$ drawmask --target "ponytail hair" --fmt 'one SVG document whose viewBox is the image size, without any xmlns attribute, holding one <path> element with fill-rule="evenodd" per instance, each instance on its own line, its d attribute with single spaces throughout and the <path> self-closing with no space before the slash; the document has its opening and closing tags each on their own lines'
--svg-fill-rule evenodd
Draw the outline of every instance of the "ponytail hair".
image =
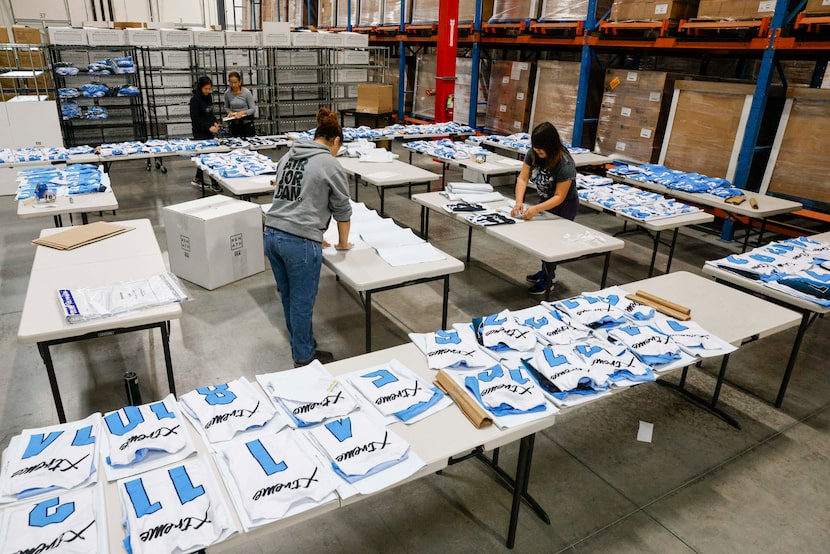
<svg viewBox="0 0 830 554">
<path fill-rule="evenodd" d="M 339 120 L 337 114 L 331 110 L 324 107 L 320 107 L 316 114 L 316 120 L 318 127 L 322 125 L 326 122 L 330 122 L 339 126 Z"/>
</svg>

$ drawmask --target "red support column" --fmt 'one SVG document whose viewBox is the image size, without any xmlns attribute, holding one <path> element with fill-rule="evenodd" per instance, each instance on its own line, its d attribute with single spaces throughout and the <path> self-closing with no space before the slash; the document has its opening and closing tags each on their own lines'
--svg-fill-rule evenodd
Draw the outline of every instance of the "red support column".
<svg viewBox="0 0 830 554">
<path fill-rule="evenodd" d="M 458 28 L 458 10 L 459 0 L 447 0 L 439 2 L 439 16 L 437 50 L 435 101 L 435 122 L 441 122 L 452 121 L 452 108 L 455 89 Z"/>
</svg>

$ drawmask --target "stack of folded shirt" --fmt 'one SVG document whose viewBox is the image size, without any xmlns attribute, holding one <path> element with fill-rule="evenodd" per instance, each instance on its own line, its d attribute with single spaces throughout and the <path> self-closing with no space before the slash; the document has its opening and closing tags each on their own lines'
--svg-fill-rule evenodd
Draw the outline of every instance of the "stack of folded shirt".
<svg viewBox="0 0 830 554">
<path fill-rule="evenodd" d="M 692 193 L 708 193 L 724 198 L 742 195 L 744 191 L 732 187 L 730 182 L 725 179 L 709 177 L 698 173 L 673 170 L 661 165 L 651 164 L 643 164 L 641 165 L 621 165 L 608 170 L 610 174 L 627 177 L 633 180 L 661 185 L 671 189 Z"/>
<path fill-rule="evenodd" d="M 452 182 L 446 184 L 444 192 L 441 193 L 451 200 L 456 201 L 461 200 L 474 203 L 483 202 L 493 202 L 503 200 L 503 196 L 499 193 L 494 191 L 492 186 L 486 183 Z"/>
<path fill-rule="evenodd" d="M 248 177 L 265 174 L 273 174 L 276 170 L 276 164 L 269 158 L 258 153 L 243 149 L 238 149 L 229 153 L 217 154 L 203 154 L 199 156 L 200 164 L 214 171 L 219 175 L 224 178 Z"/>
</svg>

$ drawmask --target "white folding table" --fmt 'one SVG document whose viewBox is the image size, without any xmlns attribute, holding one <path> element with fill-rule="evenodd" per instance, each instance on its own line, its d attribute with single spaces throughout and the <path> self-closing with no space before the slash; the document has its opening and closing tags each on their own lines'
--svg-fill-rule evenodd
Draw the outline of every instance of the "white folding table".
<svg viewBox="0 0 830 554">
<path fill-rule="evenodd" d="M 59 420 L 65 422 L 66 418 L 49 347 L 59 344 L 147 329 L 160 328 L 170 393 L 176 393 L 169 344 L 169 321 L 181 317 L 182 311 L 178 303 L 125 314 L 121 316 L 69 324 L 64 315 L 56 293 L 59 288 L 91 287 L 150 276 L 168 271 L 149 219 L 123 221 L 118 223 L 135 229 L 73 250 L 62 251 L 43 246 L 37 246 L 17 336 L 20 344 L 36 344 L 46 368 Z M 61 229 L 44 229 L 39 236 L 46 237 L 61 231 Z"/>
<path fill-rule="evenodd" d="M 810 325 L 815 321 L 816 317 L 823 316 L 830 312 L 830 309 L 809 301 L 766 286 L 761 282 L 753 280 L 733 272 L 704 263 L 703 269 L 704 273 L 713 277 L 718 282 L 725 283 L 733 287 L 761 296 L 779 305 L 796 310 L 801 314 L 801 320 L 775 402 L 775 407 L 781 408 L 787 388 L 793 372 L 803 338 Z M 830 242 L 830 232 L 808 237 L 819 242 Z"/>
<path fill-rule="evenodd" d="M 669 244 L 669 250 L 665 273 L 669 273 L 680 227 L 708 223 L 714 221 L 714 216 L 703 211 L 643 221 L 630 216 L 617 210 L 609 209 L 597 203 L 580 198 L 580 204 L 602 213 L 608 213 L 625 220 L 623 230 L 615 234 L 614 236 L 643 229 L 650 233 L 653 243 L 653 249 L 648 276 L 652 277 L 654 269 L 659 246 L 661 233 L 665 231 L 673 231 L 672 238 Z M 627 222 L 632 222 L 637 226 L 635 230 L 627 230 Z"/>
<path fill-rule="evenodd" d="M 421 236 L 428 239 L 429 213 L 432 209 L 468 226 L 467 263 L 469 263 L 473 229 L 480 229 L 489 235 L 532 255 L 542 260 L 548 275 L 545 299 L 549 298 L 551 281 L 550 277 L 552 264 L 569 262 L 604 255 L 605 259 L 601 281 L 601 287 L 605 286 L 612 251 L 622 249 L 625 245 L 624 241 L 589 228 L 573 221 L 545 213 L 540 214 L 531 220 L 518 223 L 480 227 L 472 224 L 465 219 L 463 214 L 447 212 L 443 207 L 452 202 L 438 191 L 413 195 L 412 200 L 421 205 Z M 507 203 L 502 201 L 483 204 L 483 207 L 495 209 L 506 207 Z M 579 239 L 580 235 L 589 239 Z"/>
<path fill-rule="evenodd" d="M 22 218 L 30 218 L 46 216 L 53 216 L 55 227 L 63 227 L 62 215 L 66 214 L 81 213 L 82 223 L 86 224 L 88 220 L 87 216 L 88 212 L 117 210 L 119 206 L 112 188 L 104 192 L 90 193 L 64 196 L 60 196 L 53 202 L 44 203 L 35 201 L 27 204 L 23 201 L 18 201 L 17 215 Z"/>
<path fill-rule="evenodd" d="M 799 210 L 803 207 L 801 203 L 771 196 L 748 191 L 742 191 L 747 198 L 741 205 L 729 204 L 723 198 L 707 193 L 691 193 L 677 190 L 653 183 L 640 181 L 608 173 L 608 177 L 616 181 L 656 192 L 698 205 L 719 209 L 733 215 L 748 217 L 747 229 L 743 244 L 742 252 L 746 251 L 752 230 L 752 219 L 760 220 L 758 236 L 758 245 L 761 242 L 768 218 L 774 216 L 793 212 Z M 749 202 L 753 199 L 757 202 L 758 208 L 752 208 Z"/>
<path fill-rule="evenodd" d="M 362 162 L 357 158 L 349 158 L 341 156 L 336 158 L 348 174 L 354 176 L 355 184 L 355 201 L 359 200 L 359 188 L 361 181 L 375 186 L 378 190 L 381 202 L 379 215 L 384 216 L 384 207 L 385 189 L 392 188 L 408 187 L 408 194 L 411 199 L 411 186 L 420 185 L 426 185 L 428 192 L 432 181 L 439 179 L 439 175 L 397 160 L 387 163 L 380 163 Z"/>
<path fill-rule="evenodd" d="M 613 162 L 613 158 L 591 152 L 584 153 L 570 154 L 574 161 L 576 167 L 598 166 Z M 523 159 L 527 152 L 527 149 L 519 148 L 505 145 L 495 141 L 489 140 L 484 140 L 481 144 L 494 148 L 500 149 L 517 154 L 520 159 Z"/>
<path fill-rule="evenodd" d="M 799 320 L 798 314 L 788 309 L 692 273 L 681 271 L 626 284 L 619 286 L 631 293 L 641 290 L 692 309 L 690 318 L 708 331 L 735 346 L 739 346 L 784 331 L 797 325 Z M 661 380 L 657 383 L 676 390 L 735 427 L 740 428 L 740 423 L 717 407 L 720 392 L 725 376 L 729 358 L 728 354 L 723 357 L 711 401 L 704 399 L 684 388 L 689 366 L 684 368 L 678 385 Z"/>
<path fill-rule="evenodd" d="M 446 326 L 448 307 L 449 281 L 450 274 L 464 271 L 464 263 L 443 252 L 447 258 L 440 260 L 394 267 L 389 265 L 373 248 L 332 252 L 323 255 L 323 263 L 337 275 L 340 281 L 357 291 L 363 301 L 365 313 L 365 336 L 366 352 L 371 351 L 371 303 L 373 293 L 439 280 L 444 280 L 443 291 L 442 326 Z"/>
</svg>

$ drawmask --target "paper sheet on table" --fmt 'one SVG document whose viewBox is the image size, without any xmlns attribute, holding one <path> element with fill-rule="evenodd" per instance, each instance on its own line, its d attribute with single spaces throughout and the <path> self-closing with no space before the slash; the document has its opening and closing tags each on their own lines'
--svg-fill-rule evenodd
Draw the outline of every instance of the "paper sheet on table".
<svg viewBox="0 0 830 554">
<path fill-rule="evenodd" d="M 639 421 L 639 426 L 637 436 L 637 441 L 651 443 L 653 434 L 653 423 L 643 421 Z"/>
<path fill-rule="evenodd" d="M 502 194 L 497 192 L 485 193 L 469 193 L 467 192 L 459 194 L 444 192 L 440 193 L 451 201 L 457 201 L 461 200 L 473 203 L 484 203 L 495 202 L 505 200 Z"/>
<path fill-rule="evenodd" d="M 425 242 L 424 240 L 414 234 L 412 230 L 408 228 L 402 228 L 396 231 L 380 233 L 362 232 L 360 235 L 361 240 L 372 247 L 380 249 L 421 244 Z"/>
<path fill-rule="evenodd" d="M 370 234 L 393 233 L 402 228 L 395 223 L 391 218 L 368 218 L 351 222 L 350 231 L 360 234 Z"/>
<path fill-rule="evenodd" d="M 362 175 L 363 178 L 366 179 L 378 180 L 391 179 L 398 177 L 398 173 L 390 171 L 378 171 L 380 172 L 375 172 L 367 174 Z"/>
<path fill-rule="evenodd" d="M 426 243 L 405 246 L 386 248 L 378 248 L 377 252 L 389 265 L 396 267 L 442 260 L 446 259 L 446 255 L 437 250 L 430 243 Z"/>
</svg>

